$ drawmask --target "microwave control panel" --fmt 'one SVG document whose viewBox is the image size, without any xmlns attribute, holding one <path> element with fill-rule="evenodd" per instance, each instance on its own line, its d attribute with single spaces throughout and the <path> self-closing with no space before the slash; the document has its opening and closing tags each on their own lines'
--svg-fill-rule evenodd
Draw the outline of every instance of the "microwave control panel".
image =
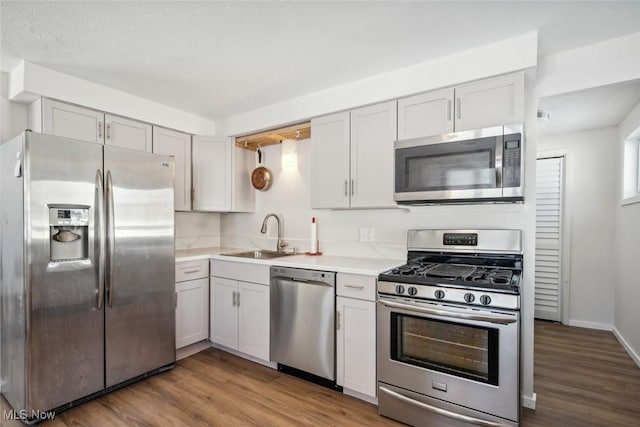
<svg viewBox="0 0 640 427">
<path fill-rule="evenodd" d="M 503 157 L 503 187 L 520 187 L 521 173 L 521 137 L 519 133 L 515 135 L 505 135 Z"/>
</svg>

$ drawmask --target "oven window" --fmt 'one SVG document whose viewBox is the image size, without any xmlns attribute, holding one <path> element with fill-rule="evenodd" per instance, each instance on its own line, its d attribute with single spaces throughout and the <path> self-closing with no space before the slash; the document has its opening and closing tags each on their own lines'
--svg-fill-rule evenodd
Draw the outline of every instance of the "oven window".
<svg viewBox="0 0 640 427">
<path fill-rule="evenodd" d="M 498 385 L 498 329 L 488 328 L 395 313 L 391 312 L 391 358 L 397 361 L 493 385 Z"/>
</svg>

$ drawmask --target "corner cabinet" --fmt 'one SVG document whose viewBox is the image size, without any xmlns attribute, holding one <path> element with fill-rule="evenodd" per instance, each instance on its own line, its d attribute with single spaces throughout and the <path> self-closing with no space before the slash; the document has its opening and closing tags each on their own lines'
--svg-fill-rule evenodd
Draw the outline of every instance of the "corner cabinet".
<svg viewBox="0 0 640 427">
<path fill-rule="evenodd" d="M 397 115 L 397 104 L 393 101 L 312 119 L 311 123 L 312 131 L 311 208 L 375 208 L 396 207 L 393 197 L 393 144 L 396 137 Z"/>
<path fill-rule="evenodd" d="M 337 383 L 343 387 L 345 394 L 350 394 L 375 402 L 377 393 L 376 358 L 376 277 L 372 276 L 337 273 L 336 306 L 337 315 L 336 324 L 336 361 Z"/>
<path fill-rule="evenodd" d="M 524 72 L 459 85 L 453 88 L 448 88 L 429 92 L 405 98 L 398 100 L 398 140 L 402 140 L 442 134 L 524 122 Z"/>
<path fill-rule="evenodd" d="M 235 147 L 232 138 L 204 136 L 194 136 L 192 146 L 192 206 L 194 211 L 219 212 L 253 212 L 255 204 L 255 193 L 250 183 L 250 175 L 254 165 L 254 157 L 253 152 Z"/>
<path fill-rule="evenodd" d="M 211 341 L 215 344 L 267 362 L 269 358 L 270 318 L 269 266 L 245 263 L 211 260 L 211 283 L 212 287 L 211 298 Z"/>
<path fill-rule="evenodd" d="M 191 211 L 191 135 L 173 130 L 155 126 L 153 126 L 153 152 L 174 157 L 175 166 L 174 179 L 174 207 L 176 211 Z"/>
<path fill-rule="evenodd" d="M 204 260 L 176 262 L 176 349 L 208 339 L 209 334 L 209 259 Z"/>
</svg>

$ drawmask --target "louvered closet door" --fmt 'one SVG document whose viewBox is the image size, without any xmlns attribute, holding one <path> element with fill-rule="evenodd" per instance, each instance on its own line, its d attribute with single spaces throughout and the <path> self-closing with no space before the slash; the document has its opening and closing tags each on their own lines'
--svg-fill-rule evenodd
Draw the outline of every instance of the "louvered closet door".
<svg viewBox="0 0 640 427">
<path fill-rule="evenodd" d="M 562 247 L 561 243 L 563 207 L 563 157 L 537 159 L 536 212 L 536 245 L 535 268 L 535 317 L 541 319 L 561 321 L 561 285 L 562 281 L 561 266 L 561 259 Z"/>
</svg>

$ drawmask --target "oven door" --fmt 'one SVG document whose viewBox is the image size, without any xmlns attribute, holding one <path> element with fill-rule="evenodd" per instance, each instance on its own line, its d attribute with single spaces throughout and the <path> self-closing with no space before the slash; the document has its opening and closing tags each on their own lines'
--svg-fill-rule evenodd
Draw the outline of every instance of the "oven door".
<svg viewBox="0 0 640 427">
<path fill-rule="evenodd" d="M 383 383 L 443 401 L 516 422 L 519 418 L 519 313 L 424 302 L 394 297 L 380 296 L 377 305 L 377 365 L 378 380 Z"/>
<path fill-rule="evenodd" d="M 440 136 L 400 141 L 395 142 L 395 200 L 399 203 L 446 200 L 455 201 L 469 199 L 499 199 L 503 197 L 502 182 L 503 126 Z"/>
</svg>

